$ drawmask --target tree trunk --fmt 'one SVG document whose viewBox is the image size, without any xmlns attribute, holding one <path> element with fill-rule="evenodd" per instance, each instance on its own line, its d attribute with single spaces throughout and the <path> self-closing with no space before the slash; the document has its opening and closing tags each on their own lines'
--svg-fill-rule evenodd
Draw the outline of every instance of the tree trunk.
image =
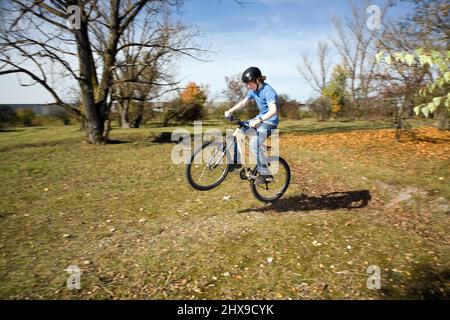
<svg viewBox="0 0 450 320">
<path fill-rule="evenodd" d="M 78 119 L 79 123 L 79 131 L 85 132 L 86 128 L 86 119 L 85 119 L 81 117 Z"/>
<path fill-rule="evenodd" d="M 105 128 L 104 137 L 104 141 L 107 142 L 109 141 L 109 135 L 111 128 L 111 120 L 109 119 L 108 118 L 105 122 Z"/>
<path fill-rule="evenodd" d="M 449 116 L 450 116 L 448 108 L 444 107 L 446 106 L 442 106 L 436 110 L 436 119 L 437 117 L 436 125 L 438 129 L 444 131 L 449 129 Z"/>
<path fill-rule="evenodd" d="M 98 83 L 94 61 L 87 28 L 87 21 L 83 19 L 81 20 L 80 29 L 75 34 L 77 41 L 77 47 L 80 70 L 80 77 L 79 81 L 81 92 L 81 100 L 85 109 L 86 123 L 86 138 L 88 143 L 97 144 L 104 143 L 103 135 L 104 131 L 104 115 L 101 111 L 102 102 L 98 103 L 95 102 L 95 90 L 98 85 Z"/>
<path fill-rule="evenodd" d="M 325 116 L 323 112 L 320 112 L 319 114 L 318 121 L 321 122 L 325 121 Z"/>
<path fill-rule="evenodd" d="M 133 119 L 132 126 L 135 128 L 140 128 L 140 126 L 142 122 L 143 118 L 142 114 L 138 114 L 134 120 Z"/>
<path fill-rule="evenodd" d="M 166 117 L 164 117 L 162 126 L 165 127 L 167 126 L 170 120 L 170 118 Z"/>
<path fill-rule="evenodd" d="M 129 105 L 130 101 L 129 100 L 125 100 L 123 104 L 121 103 L 121 125 L 122 128 L 130 128 L 129 113 Z"/>
<path fill-rule="evenodd" d="M 88 115 L 86 130 L 86 134 L 87 142 L 93 144 L 103 144 L 107 141 L 104 139 L 105 125 L 105 119 L 99 113 L 97 108 L 93 107 L 90 111 L 92 111 Z"/>
<path fill-rule="evenodd" d="M 131 124 L 134 128 L 139 128 L 143 120 L 143 103 L 138 103 L 137 110 L 136 109 L 136 114 Z"/>
<path fill-rule="evenodd" d="M 105 135 L 105 122 L 108 118 L 110 103 L 107 103 L 107 98 L 109 94 L 112 83 L 112 70 L 115 63 L 115 59 L 119 34 L 118 15 L 119 1 L 112 1 L 111 10 L 111 23 L 110 27 L 112 30 L 106 45 L 103 61 L 103 71 L 100 85 L 97 76 L 95 62 L 89 38 L 88 25 L 88 20 L 83 16 L 80 22 L 80 27 L 75 33 L 80 71 L 80 75 L 79 80 L 83 105 L 84 106 L 87 120 L 86 134 L 87 142 L 94 144 L 102 144 L 107 142 Z"/>
</svg>

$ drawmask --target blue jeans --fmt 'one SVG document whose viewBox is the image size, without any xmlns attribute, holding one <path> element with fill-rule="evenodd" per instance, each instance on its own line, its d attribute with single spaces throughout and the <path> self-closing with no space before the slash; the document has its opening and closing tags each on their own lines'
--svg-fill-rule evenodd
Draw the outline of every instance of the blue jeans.
<svg viewBox="0 0 450 320">
<path fill-rule="evenodd" d="M 242 132 L 247 135 L 251 134 L 256 132 L 256 136 L 254 133 L 250 138 L 249 145 L 251 153 L 255 156 L 257 163 L 257 171 L 262 175 L 270 175 L 270 171 L 267 166 L 267 159 L 265 153 L 263 149 L 263 144 L 266 139 L 271 135 L 272 131 L 278 127 L 275 125 L 264 123 L 262 123 L 255 129 L 248 127 L 241 128 Z M 234 146 L 234 163 L 240 163 L 240 156 L 236 143 Z"/>
</svg>

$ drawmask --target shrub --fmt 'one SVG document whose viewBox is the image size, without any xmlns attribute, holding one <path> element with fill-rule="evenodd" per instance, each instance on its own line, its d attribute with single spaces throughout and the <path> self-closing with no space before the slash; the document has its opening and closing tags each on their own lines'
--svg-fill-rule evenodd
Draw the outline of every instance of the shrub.
<svg viewBox="0 0 450 320">
<path fill-rule="evenodd" d="M 16 112 L 10 107 L 5 105 L 6 106 L 0 106 L 0 128 L 5 128 L 9 126 L 13 126 L 17 123 L 18 119 L 18 116 Z"/>
<path fill-rule="evenodd" d="M 331 104 L 328 98 L 320 97 L 316 99 L 310 104 L 311 111 L 318 119 L 318 121 L 324 121 L 328 120 L 331 114 Z"/>
<path fill-rule="evenodd" d="M 282 118 L 284 118 L 296 120 L 300 119 L 300 112 L 299 108 L 300 106 L 297 100 L 291 99 L 286 95 L 279 95 L 278 100 L 278 112 Z"/>
<path fill-rule="evenodd" d="M 207 88 L 205 87 L 199 86 L 193 82 L 189 82 L 183 91 L 179 93 L 179 96 L 170 102 L 168 107 L 164 113 L 164 125 L 167 125 L 170 121 L 174 121 L 178 123 L 186 123 L 191 122 L 195 120 L 199 120 L 203 118 L 205 111 L 205 106 L 207 99 Z"/>
<path fill-rule="evenodd" d="M 300 110 L 299 113 L 299 119 L 312 118 L 316 117 L 315 116 L 313 112 L 309 110 Z"/>
<path fill-rule="evenodd" d="M 169 103 L 163 115 L 163 125 L 165 126 L 169 124 L 169 122 L 173 122 L 182 124 L 192 122 L 192 121 L 199 120 L 203 118 L 204 108 L 203 106 L 197 103 L 184 103 L 181 99 L 177 98 Z"/>
<path fill-rule="evenodd" d="M 36 116 L 33 110 L 29 109 L 19 109 L 17 113 L 19 123 L 23 125 L 24 126 L 31 126 L 33 125 L 33 121 L 36 117 Z"/>
</svg>

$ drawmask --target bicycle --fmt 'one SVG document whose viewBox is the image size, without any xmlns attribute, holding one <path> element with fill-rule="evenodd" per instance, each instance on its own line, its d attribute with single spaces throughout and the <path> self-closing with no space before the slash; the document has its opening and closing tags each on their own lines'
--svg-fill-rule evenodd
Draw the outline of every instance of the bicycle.
<svg viewBox="0 0 450 320">
<path fill-rule="evenodd" d="M 221 184 L 225 179 L 230 170 L 233 163 L 230 157 L 230 152 L 237 142 L 238 129 L 249 128 L 248 124 L 238 119 L 228 118 L 229 122 L 233 125 L 237 125 L 231 137 L 223 139 L 223 142 L 217 141 L 210 141 L 206 142 L 197 150 L 192 155 L 190 161 L 186 166 L 186 171 L 187 179 L 191 186 L 197 190 L 204 191 L 210 190 Z M 275 156 L 267 157 L 267 165 L 272 177 L 269 181 L 265 181 L 260 184 L 255 183 L 259 173 L 258 173 L 256 164 L 249 167 L 243 164 L 243 166 L 239 173 L 240 179 L 249 181 L 251 190 L 254 196 L 259 200 L 266 203 L 273 203 L 285 193 L 289 185 L 291 176 L 289 164 L 283 158 Z M 226 125 L 225 130 L 232 127 Z M 245 139 L 246 144 L 249 145 Z"/>
</svg>

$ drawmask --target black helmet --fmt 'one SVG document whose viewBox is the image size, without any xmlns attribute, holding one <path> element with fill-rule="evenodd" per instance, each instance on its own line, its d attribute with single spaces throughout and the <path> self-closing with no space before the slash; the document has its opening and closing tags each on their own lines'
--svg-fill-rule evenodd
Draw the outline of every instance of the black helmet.
<svg viewBox="0 0 450 320">
<path fill-rule="evenodd" d="M 262 74 L 259 68 L 255 67 L 251 67 L 247 69 L 246 69 L 242 75 L 242 82 L 247 83 L 250 81 L 256 82 L 256 79 L 262 77 Z"/>
</svg>

